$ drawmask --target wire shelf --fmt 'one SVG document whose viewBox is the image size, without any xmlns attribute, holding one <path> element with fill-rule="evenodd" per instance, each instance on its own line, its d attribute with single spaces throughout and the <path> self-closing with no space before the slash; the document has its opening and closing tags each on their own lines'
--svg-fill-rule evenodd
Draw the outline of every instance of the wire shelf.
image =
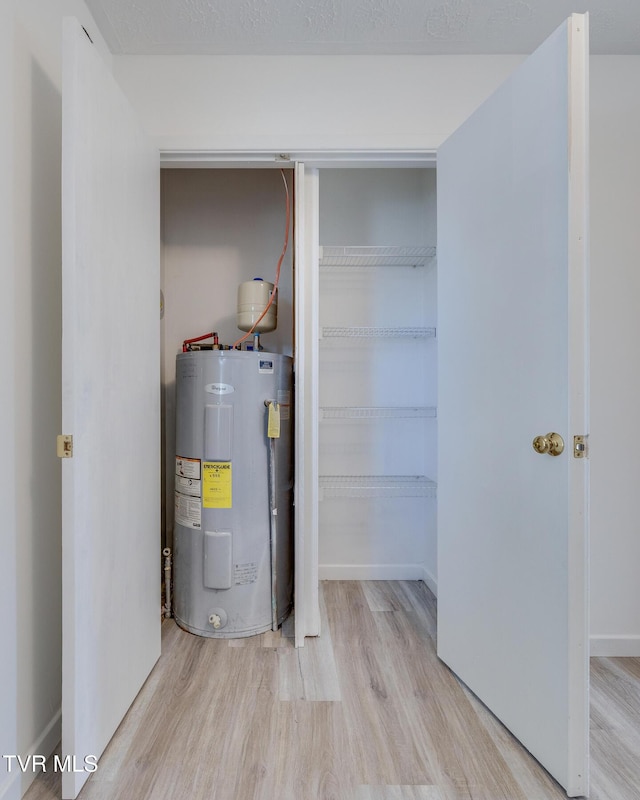
<svg viewBox="0 0 640 800">
<path fill-rule="evenodd" d="M 322 497 L 368 498 L 413 497 L 435 497 L 437 484 L 424 476 L 320 476 L 319 483 Z"/>
<path fill-rule="evenodd" d="M 437 413 L 436 407 L 320 407 L 321 418 L 326 420 L 335 419 L 385 419 L 406 418 L 410 419 L 436 417 Z"/>
<path fill-rule="evenodd" d="M 433 338 L 436 334 L 436 328 L 410 327 L 323 327 L 321 330 L 322 338 L 359 338 L 363 339 L 370 338 Z"/>
<path fill-rule="evenodd" d="M 320 250 L 320 268 L 332 268 L 399 267 L 418 267 L 423 266 L 436 256 L 436 247 L 418 246 L 409 247 L 403 246 L 322 246 Z"/>
</svg>

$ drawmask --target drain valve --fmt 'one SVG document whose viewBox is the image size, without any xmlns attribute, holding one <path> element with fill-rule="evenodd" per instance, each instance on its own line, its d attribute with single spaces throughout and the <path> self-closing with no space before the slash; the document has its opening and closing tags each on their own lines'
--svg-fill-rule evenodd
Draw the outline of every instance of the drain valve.
<svg viewBox="0 0 640 800">
<path fill-rule="evenodd" d="M 214 608 L 210 613 L 208 619 L 209 624 L 216 630 L 222 628 L 226 626 L 228 620 L 226 612 L 222 609 L 218 608 Z"/>
</svg>

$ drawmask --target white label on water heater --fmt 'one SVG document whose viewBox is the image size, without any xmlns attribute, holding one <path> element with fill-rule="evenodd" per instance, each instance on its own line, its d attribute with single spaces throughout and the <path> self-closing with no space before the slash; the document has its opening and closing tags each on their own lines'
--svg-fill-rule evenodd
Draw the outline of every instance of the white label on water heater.
<svg viewBox="0 0 640 800">
<path fill-rule="evenodd" d="M 284 390 L 278 390 L 277 397 L 277 401 L 280 407 L 281 416 L 281 420 L 285 421 L 290 418 L 290 406 L 291 398 L 290 391 Z"/>
<path fill-rule="evenodd" d="M 234 573 L 234 581 L 236 585 L 245 585 L 253 583 L 257 581 L 258 573 L 258 566 L 257 562 L 249 562 L 247 563 L 235 564 Z"/>
<path fill-rule="evenodd" d="M 273 360 L 269 359 L 259 359 L 259 373 L 264 374 L 273 374 L 274 370 Z"/>
<path fill-rule="evenodd" d="M 206 385 L 205 390 L 206 392 L 219 395 L 224 395 L 233 393 L 235 390 L 233 386 L 225 383 L 213 383 Z"/>
<path fill-rule="evenodd" d="M 201 463 L 200 459 L 187 458 L 176 456 L 176 460 L 175 475 L 184 478 L 194 479 L 199 481 L 201 477 Z"/>
<path fill-rule="evenodd" d="M 196 529 L 201 529 L 201 501 L 199 497 L 194 497 L 175 491 L 175 522 L 184 526 Z"/>
<path fill-rule="evenodd" d="M 201 481 L 193 478 L 189 478 L 178 476 L 175 477 L 175 489 L 180 493 L 195 497 L 200 498 L 202 493 L 201 488 Z"/>
</svg>

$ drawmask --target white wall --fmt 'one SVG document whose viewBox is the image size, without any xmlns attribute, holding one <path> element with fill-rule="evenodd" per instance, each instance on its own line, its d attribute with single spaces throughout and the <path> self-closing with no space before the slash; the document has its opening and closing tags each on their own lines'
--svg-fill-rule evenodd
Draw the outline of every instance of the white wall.
<svg viewBox="0 0 640 800">
<path fill-rule="evenodd" d="M 116 57 L 115 74 L 140 112 L 143 122 L 163 148 L 295 151 L 307 149 L 436 148 L 522 59 L 517 56 L 481 56 L 237 57 L 219 57 Z M 635 496 L 640 474 L 640 458 L 632 447 L 639 423 L 635 410 L 639 389 L 635 366 L 640 330 L 640 316 L 633 311 L 638 288 L 637 263 L 639 229 L 635 217 L 640 206 L 640 159 L 637 148 L 640 119 L 640 57 L 597 56 L 591 59 L 592 159 L 592 428 L 592 632 L 607 651 L 640 653 L 640 587 L 635 568 L 639 562 L 640 534 L 636 521 Z"/>
<path fill-rule="evenodd" d="M 2 291 L 0 291 L 0 340 L 3 344 L 5 377 L 0 383 L 0 436 L 5 448 L 4 456 L 0 461 L 0 508 L 2 512 L 2 522 L 0 528 L 0 555 L 3 565 L 3 579 L 0 583 L 0 606 L 3 610 L 2 646 L 0 652 L 0 754 L 14 753 L 17 746 L 17 662 L 16 653 L 18 621 L 17 617 L 16 572 L 16 534 L 15 481 L 13 463 L 16 451 L 14 430 L 15 408 L 15 393 L 12 378 L 15 368 L 15 317 L 13 301 L 15 283 L 12 228 L 13 150 L 13 128 L 11 115 L 3 113 L 0 117 L 0 174 L 4 177 L 0 182 L 0 241 L 2 245 L 0 261 Z M 11 105 L 13 97 L 13 41 L 13 9 L 4 3 L 0 8 L 0 96 L 3 108 Z M 9 779 L 3 765 L 0 769 L 0 797 L 15 798 L 19 796 L 17 787 L 10 790 Z"/>
<path fill-rule="evenodd" d="M 74 14 L 81 19 L 105 54 L 106 50 L 81 0 L 11 0 L 2 4 L 0 20 L 0 105 L 11 112 L 0 115 L 0 149 L 3 166 L 0 187 L 0 239 L 2 243 L 0 313 L 5 372 L 9 379 L 1 382 L 3 453 L 1 473 L 3 581 L 0 585 L 3 620 L 3 644 L 0 650 L 0 745 L 2 754 L 48 754 L 60 738 L 61 666 L 61 541 L 60 466 L 55 454 L 55 436 L 60 432 L 61 394 L 60 367 L 61 310 L 60 169 L 61 119 L 61 21 L 64 14 Z M 8 771 L 5 758 L 0 763 L 0 798 L 19 798 L 34 775 Z"/>
<path fill-rule="evenodd" d="M 640 481 L 640 456 L 635 444 L 640 438 L 640 226 L 638 222 L 640 194 L 640 57 L 597 57 L 592 65 L 591 140 L 591 259 L 592 263 L 591 400 L 591 479 L 592 485 L 591 610 L 592 650 L 594 654 L 640 655 L 640 517 L 637 510 Z"/>
<path fill-rule="evenodd" d="M 148 131 L 157 136 L 160 147 L 186 149 L 272 149 L 277 152 L 300 149 L 436 148 L 522 59 L 518 56 L 434 57 L 406 56 L 365 56 L 145 57 L 125 56 L 114 58 L 114 72 L 140 114 Z"/>
</svg>

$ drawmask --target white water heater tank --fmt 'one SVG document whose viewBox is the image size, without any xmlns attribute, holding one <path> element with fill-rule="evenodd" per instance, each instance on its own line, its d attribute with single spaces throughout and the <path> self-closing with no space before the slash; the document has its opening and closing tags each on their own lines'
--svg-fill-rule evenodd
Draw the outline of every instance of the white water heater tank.
<svg viewBox="0 0 640 800">
<path fill-rule="evenodd" d="M 174 615 L 179 625 L 192 633 L 210 637 L 235 638 L 261 633 L 273 627 L 274 612 L 279 625 L 290 612 L 293 601 L 293 514 L 292 358 L 262 351 L 210 350 L 178 354 L 176 364 L 176 434 L 174 556 Z M 280 425 L 278 438 L 269 438 L 269 402 L 278 404 Z"/>
<path fill-rule="evenodd" d="M 241 283 L 238 288 L 237 301 L 237 327 L 243 331 L 250 331 L 268 304 L 274 289 L 275 285 L 260 278 L 255 279 Z M 274 331 L 277 326 L 277 293 L 266 314 L 255 327 L 254 332 L 260 334 Z"/>
</svg>

